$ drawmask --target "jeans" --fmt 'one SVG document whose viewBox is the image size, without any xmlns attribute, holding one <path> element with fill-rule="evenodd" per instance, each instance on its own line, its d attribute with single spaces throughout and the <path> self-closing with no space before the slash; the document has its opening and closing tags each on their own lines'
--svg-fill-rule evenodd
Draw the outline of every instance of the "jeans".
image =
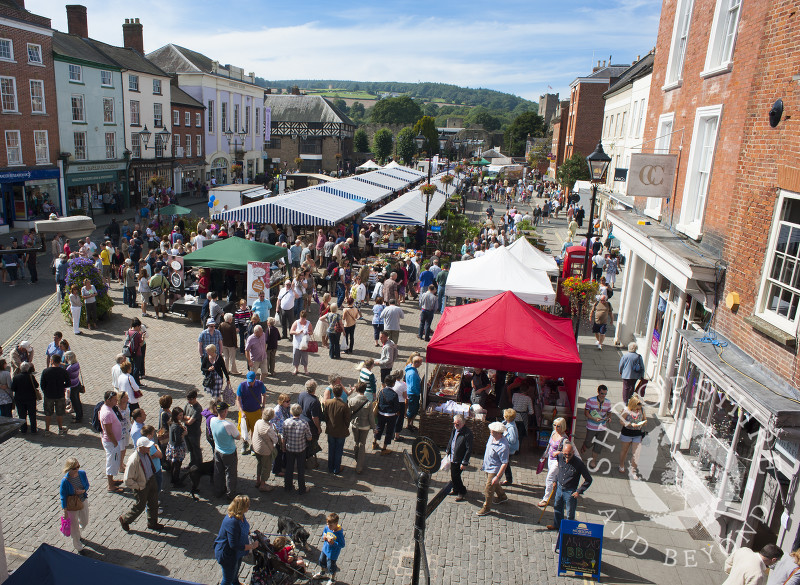
<svg viewBox="0 0 800 585">
<path fill-rule="evenodd" d="M 344 306 L 345 291 L 345 287 L 343 283 L 337 282 L 336 286 L 337 306 L 340 307 Z"/>
<path fill-rule="evenodd" d="M 380 440 L 385 430 L 384 445 L 384 449 L 388 449 L 388 447 L 391 443 L 394 436 L 397 415 L 393 416 L 386 416 L 378 414 L 377 426 L 374 434 L 374 438 L 376 442 Z"/>
<path fill-rule="evenodd" d="M 341 333 L 337 333 L 328 331 L 329 343 L 329 357 L 332 359 L 340 359 L 340 343 Z"/>
<path fill-rule="evenodd" d="M 336 474 L 340 473 L 341 463 L 345 441 L 345 437 L 339 438 L 328 436 L 328 446 L 329 450 L 328 457 L 328 472 Z"/>
<path fill-rule="evenodd" d="M 554 506 L 554 517 L 556 530 L 560 530 L 560 524 L 563 519 L 574 520 L 577 503 L 577 498 L 572 497 L 572 492 L 563 490 L 561 485 L 557 485 Z"/>
<path fill-rule="evenodd" d="M 132 364 L 132 375 L 137 384 L 140 384 L 143 373 L 143 355 L 132 355 L 130 359 Z"/>
<path fill-rule="evenodd" d="M 201 440 L 201 436 L 200 432 L 193 433 L 189 432 L 185 437 L 185 441 L 190 459 L 189 466 L 199 465 L 203 462 L 202 455 Z"/>
<path fill-rule="evenodd" d="M 223 561 L 218 561 L 222 571 L 222 580 L 220 581 L 220 585 L 239 585 L 238 576 L 241 564 L 242 557 Z"/>
<path fill-rule="evenodd" d="M 442 313 L 445 304 L 444 299 L 445 301 L 445 286 L 439 285 L 437 292 L 437 312 Z"/>
<path fill-rule="evenodd" d="M 125 286 L 123 289 L 123 304 L 129 307 L 135 307 L 136 293 L 134 287 Z"/>
<path fill-rule="evenodd" d="M 83 406 L 80 399 L 80 393 L 77 386 L 70 388 L 70 401 L 71 401 L 75 417 L 75 422 L 80 422 L 83 417 Z"/>
<path fill-rule="evenodd" d="M 434 314 L 434 310 L 422 310 L 420 314 L 420 323 L 419 328 L 418 337 L 423 337 L 427 340 L 429 340 L 431 335 L 431 326 Z"/>
<path fill-rule="evenodd" d="M 348 327 L 344 327 L 344 334 L 346 342 L 348 345 L 348 350 L 345 351 L 345 353 L 353 353 L 354 339 L 354 331 L 356 326 L 354 325 Z"/>
<path fill-rule="evenodd" d="M 378 342 L 380 333 L 384 330 L 384 326 L 383 323 L 377 324 L 372 323 L 372 327 L 373 325 L 374 335 L 374 340 Z"/>
<path fill-rule="evenodd" d="M 327 570 L 331 575 L 335 575 L 336 572 L 338 572 L 338 567 L 335 560 L 329 558 L 325 553 L 321 553 L 318 564 L 325 570 Z"/>
<path fill-rule="evenodd" d="M 245 351 L 245 344 L 247 336 L 247 332 L 245 327 L 239 327 L 238 331 L 239 339 L 239 351 L 243 354 Z"/>
<path fill-rule="evenodd" d="M 286 451 L 286 465 L 284 479 L 284 487 L 286 491 L 293 491 L 293 478 L 295 466 L 297 467 L 298 490 L 301 494 L 306 492 L 305 479 L 306 456 L 305 451 L 299 452 L 292 452 Z"/>
<path fill-rule="evenodd" d="M 303 308 L 303 303 L 304 301 L 302 296 L 296 299 L 295 298 L 294 309 L 294 318 L 298 320 L 300 313 Z"/>
<path fill-rule="evenodd" d="M 214 455 L 214 485 L 217 497 L 227 494 L 230 498 L 237 495 L 237 469 L 238 461 L 236 452 L 226 455 L 215 450 Z"/>
</svg>

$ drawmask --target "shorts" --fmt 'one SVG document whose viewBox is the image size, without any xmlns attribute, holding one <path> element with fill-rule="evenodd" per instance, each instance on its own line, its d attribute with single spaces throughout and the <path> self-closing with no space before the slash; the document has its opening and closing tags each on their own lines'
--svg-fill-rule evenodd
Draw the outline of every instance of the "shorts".
<svg viewBox="0 0 800 585">
<path fill-rule="evenodd" d="M 112 442 L 102 441 L 102 443 L 106 457 L 106 475 L 111 476 L 118 475 L 120 467 L 121 443 L 118 442 L 116 447 Z"/>
<path fill-rule="evenodd" d="M 154 306 L 158 307 L 159 306 L 166 306 L 166 295 L 167 294 L 163 293 L 160 295 L 156 295 L 152 296 L 152 301 Z"/>
<path fill-rule="evenodd" d="M 420 405 L 420 400 L 421 396 L 417 394 L 409 394 L 407 404 L 407 411 L 406 415 L 408 418 L 412 418 L 418 414 Z"/>
<path fill-rule="evenodd" d="M 600 324 L 594 323 L 592 326 L 592 332 L 596 334 L 598 334 L 605 335 L 607 330 L 607 325 L 605 324 Z"/>
<path fill-rule="evenodd" d="M 111 274 L 111 266 L 109 265 L 102 265 L 102 274 L 103 278 L 110 278 Z"/>
<path fill-rule="evenodd" d="M 640 436 L 628 436 L 620 434 L 620 441 L 623 443 L 641 443 L 641 442 L 643 438 L 640 434 Z"/>
<path fill-rule="evenodd" d="M 603 448 L 607 431 L 605 430 L 593 430 L 587 429 L 585 438 L 583 444 L 583 449 L 590 449 L 596 454 L 601 453 Z"/>
<path fill-rule="evenodd" d="M 47 416 L 52 416 L 55 411 L 56 416 L 64 416 L 66 411 L 66 402 L 65 398 L 53 399 L 45 397 L 43 402 L 44 414 Z"/>
</svg>

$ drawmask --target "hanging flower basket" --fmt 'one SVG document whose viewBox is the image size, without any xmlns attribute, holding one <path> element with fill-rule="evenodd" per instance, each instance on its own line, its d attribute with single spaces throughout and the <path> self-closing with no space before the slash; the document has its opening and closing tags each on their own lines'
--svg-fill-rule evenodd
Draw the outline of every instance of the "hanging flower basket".
<svg viewBox="0 0 800 585">
<path fill-rule="evenodd" d="M 577 277 L 568 277 L 562 281 L 561 285 L 562 289 L 569 299 L 570 303 L 570 312 L 573 317 L 584 315 L 588 317 L 590 306 L 594 301 L 599 291 L 599 284 L 595 281 L 588 279 L 584 280 Z"/>
<path fill-rule="evenodd" d="M 420 189 L 421 192 L 426 195 L 431 195 L 436 192 L 436 188 L 434 185 L 430 184 L 424 184 Z"/>
</svg>

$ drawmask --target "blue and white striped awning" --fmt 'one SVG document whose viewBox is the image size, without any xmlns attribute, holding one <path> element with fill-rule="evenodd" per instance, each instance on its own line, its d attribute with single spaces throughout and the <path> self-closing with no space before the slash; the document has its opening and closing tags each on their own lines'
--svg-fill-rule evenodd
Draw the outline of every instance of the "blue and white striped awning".
<svg viewBox="0 0 800 585">
<path fill-rule="evenodd" d="M 358 180 L 369 183 L 384 186 L 391 189 L 395 192 L 399 191 L 407 187 L 412 182 L 407 179 L 401 179 L 382 172 L 383 171 L 376 171 L 368 174 L 355 177 Z"/>
<path fill-rule="evenodd" d="M 371 223 L 393 225 L 425 225 L 425 195 L 419 190 L 413 190 L 398 197 L 364 219 L 364 223 Z M 446 200 L 445 194 L 438 191 L 431 196 L 428 212 L 429 219 L 434 218 L 443 206 Z"/>
<path fill-rule="evenodd" d="M 328 192 L 344 198 L 351 199 L 367 203 L 375 203 L 387 197 L 393 193 L 393 190 L 384 186 L 358 180 L 354 177 L 349 177 L 316 186 Z"/>
<path fill-rule="evenodd" d="M 413 181 L 415 181 L 423 177 L 425 173 L 398 164 L 393 162 L 385 166 L 381 170 L 399 178 L 407 178 Z"/>
<path fill-rule="evenodd" d="M 274 197 L 215 214 L 214 219 L 233 221 L 245 221 L 253 223 L 288 224 L 295 225 L 334 225 L 366 208 L 364 202 L 350 199 L 328 192 L 319 185 L 314 187 L 298 190 L 282 196 Z"/>
</svg>

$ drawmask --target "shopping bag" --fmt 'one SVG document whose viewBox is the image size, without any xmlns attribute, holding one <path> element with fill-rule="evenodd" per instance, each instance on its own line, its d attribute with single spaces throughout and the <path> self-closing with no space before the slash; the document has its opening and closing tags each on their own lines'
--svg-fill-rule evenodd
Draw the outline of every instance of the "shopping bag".
<svg viewBox="0 0 800 585">
<path fill-rule="evenodd" d="M 249 442 L 249 434 L 248 430 L 246 417 L 244 413 L 240 413 L 240 431 L 241 437 L 244 442 Z"/>
<path fill-rule="evenodd" d="M 307 337 L 306 349 L 302 349 L 302 351 L 310 353 L 316 353 L 319 351 L 319 347 L 318 342 L 314 338 L 314 334 Z"/>
<path fill-rule="evenodd" d="M 299 350 L 302 351 L 307 351 L 308 349 L 308 335 L 304 334 L 302 338 L 299 346 Z"/>
<path fill-rule="evenodd" d="M 538 474 L 542 473 L 545 467 L 546 463 L 546 458 L 543 458 L 539 461 L 536 472 Z"/>
<path fill-rule="evenodd" d="M 71 534 L 71 522 L 69 516 L 62 516 L 60 520 L 60 530 L 63 535 L 69 537 Z"/>
<path fill-rule="evenodd" d="M 229 406 L 235 404 L 236 396 L 229 381 L 224 388 L 222 396 L 222 400 L 228 404 Z"/>
<path fill-rule="evenodd" d="M 341 347 L 342 351 L 347 351 L 350 349 L 347 337 L 344 337 L 342 342 Z"/>
<path fill-rule="evenodd" d="M 445 454 L 441 461 L 441 463 L 439 471 L 446 471 L 450 469 L 452 461 L 451 456 L 450 454 Z"/>
</svg>

